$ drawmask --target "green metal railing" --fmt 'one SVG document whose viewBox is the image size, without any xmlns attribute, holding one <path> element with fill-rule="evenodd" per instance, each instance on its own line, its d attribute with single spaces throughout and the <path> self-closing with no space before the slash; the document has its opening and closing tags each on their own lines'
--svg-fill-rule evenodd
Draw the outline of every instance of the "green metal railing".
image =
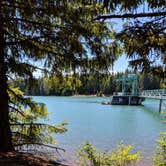
<svg viewBox="0 0 166 166">
<path fill-rule="evenodd" d="M 145 90 L 141 92 L 140 91 L 140 96 L 143 96 L 149 98 L 147 97 L 152 98 L 165 98 L 166 100 L 166 89 L 155 89 L 151 90 Z"/>
</svg>

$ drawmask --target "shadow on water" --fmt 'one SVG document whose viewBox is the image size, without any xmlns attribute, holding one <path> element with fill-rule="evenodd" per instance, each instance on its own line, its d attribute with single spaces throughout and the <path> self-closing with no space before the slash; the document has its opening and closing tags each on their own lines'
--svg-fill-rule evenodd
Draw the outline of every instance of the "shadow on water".
<svg viewBox="0 0 166 166">
<path fill-rule="evenodd" d="M 160 110 L 162 110 L 160 114 L 159 111 L 159 100 L 153 99 L 149 99 L 145 100 L 145 101 L 141 107 L 142 107 L 142 111 L 147 114 L 149 114 L 149 115 L 157 120 L 162 120 L 164 117 L 162 113 L 163 112 L 165 112 L 164 104 L 162 104 L 162 109 Z M 163 102 L 165 102 L 164 100 Z"/>
</svg>

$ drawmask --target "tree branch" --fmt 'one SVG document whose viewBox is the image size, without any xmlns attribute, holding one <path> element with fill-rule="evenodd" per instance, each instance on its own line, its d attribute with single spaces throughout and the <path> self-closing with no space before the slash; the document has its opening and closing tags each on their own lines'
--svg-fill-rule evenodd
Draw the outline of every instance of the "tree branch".
<svg viewBox="0 0 166 166">
<path fill-rule="evenodd" d="M 136 18 L 149 17 L 153 17 L 166 16 L 166 12 L 148 12 L 150 13 L 145 13 L 131 14 L 131 13 L 119 15 L 118 14 L 110 15 L 100 15 L 95 18 L 94 19 L 94 20 L 98 20 L 103 19 L 103 20 L 117 18 L 131 18 L 135 19 Z"/>
<path fill-rule="evenodd" d="M 9 125 L 14 126 L 28 126 L 32 125 L 39 126 L 46 126 L 53 127 L 53 126 L 48 124 L 42 123 L 12 123 Z"/>
<path fill-rule="evenodd" d="M 18 146 L 31 145 L 36 145 L 43 146 L 54 149 L 63 151 L 64 153 L 65 151 L 65 149 L 53 146 L 44 144 L 42 143 L 20 143 L 22 144 L 17 144 L 13 146 Z"/>
<path fill-rule="evenodd" d="M 18 136 L 22 136 L 22 137 L 30 139 L 31 137 L 28 135 L 18 132 L 12 132 L 12 134 Z"/>
<path fill-rule="evenodd" d="M 22 127 L 26 126 L 30 127 L 28 126 L 42 126 L 40 127 L 44 126 L 42 127 L 48 127 L 56 130 L 56 133 L 60 133 L 65 132 L 68 130 L 62 126 L 61 128 L 61 126 L 57 126 L 51 125 L 44 123 L 21 123 L 15 122 L 17 123 L 12 123 L 9 125 L 14 126 L 22 126 Z"/>
<path fill-rule="evenodd" d="M 40 21 L 31 20 L 24 18 L 10 17 L 7 18 L 6 16 L 5 19 L 7 19 L 11 21 L 22 22 L 23 22 L 35 25 L 42 26 L 44 28 L 45 27 L 52 26 L 51 23 L 45 21 L 41 22 L 43 21 L 38 22 Z M 55 25 L 54 26 L 55 28 Z"/>
<path fill-rule="evenodd" d="M 9 104 L 9 108 L 11 108 L 11 112 L 14 112 L 15 111 L 19 113 L 24 117 L 25 117 L 25 113 L 22 111 L 10 105 Z"/>
</svg>

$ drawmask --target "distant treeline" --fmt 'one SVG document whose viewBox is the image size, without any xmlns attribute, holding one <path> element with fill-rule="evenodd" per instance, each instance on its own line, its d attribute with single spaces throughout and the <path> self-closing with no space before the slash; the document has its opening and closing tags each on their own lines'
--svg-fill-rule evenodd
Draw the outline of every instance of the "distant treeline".
<svg viewBox="0 0 166 166">
<path fill-rule="evenodd" d="M 25 94 L 26 95 L 46 95 L 67 96 L 80 94 L 89 95 L 97 95 L 99 96 L 103 94 L 106 95 L 110 95 L 114 93 L 112 92 L 117 92 L 121 91 L 121 85 L 118 81 L 117 83 L 115 79 L 123 76 L 128 73 L 124 72 L 126 73 L 118 73 L 112 76 L 111 74 L 100 74 L 102 73 L 85 74 L 77 75 L 79 74 L 64 76 L 56 76 L 37 78 L 34 82 L 30 84 L 27 80 L 20 79 L 16 79 L 10 83 L 15 87 L 19 87 Z M 138 76 L 139 88 L 141 90 L 153 89 L 166 88 L 166 80 L 163 79 L 158 77 L 151 74 L 140 74 L 139 72 Z"/>
</svg>

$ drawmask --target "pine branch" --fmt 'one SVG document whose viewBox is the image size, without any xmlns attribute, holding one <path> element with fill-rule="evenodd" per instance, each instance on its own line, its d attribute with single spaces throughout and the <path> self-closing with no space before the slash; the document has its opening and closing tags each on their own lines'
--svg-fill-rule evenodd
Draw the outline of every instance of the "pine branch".
<svg viewBox="0 0 166 166">
<path fill-rule="evenodd" d="M 48 27 L 52 26 L 52 24 L 45 21 L 44 22 L 31 20 L 23 18 L 11 17 L 6 17 L 4 18 L 10 21 L 21 22 L 30 23 L 30 24 L 42 26 L 44 29 L 44 27 Z"/>
<path fill-rule="evenodd" d="M 47 70 L 47 69 L 36 66 L 28 63 L 22 62 L 24 63 L 19 63 L 19 65 L 25 65 L 27 69 L 27 67 L 34 69 L 33 70 L 39 69 L 38 70 L 48 73 L 50 72 Z"/>
<path fill-rule="evenodd" d="M 17 112 L 24 117 L 25 117 L 25 116 L 24 112 L 10 105 L 9 104 L 9 108 L 11 108 L 11 112 L 17 111 L 15 112 Z"/>
<path fill-rule="evenodd" d="M 33 69 L 37 69 L 44 72 L 49 73 L 50 73 L 47 69 L 43 68 L 33 65 L 26 63 L 24 64 L 30 65 L 28 66 L 35 68 Z"/>
<path fill-rule="evenodd" d="M 6 44 L 12 45 L 12 46 L 24 44 L 24 45 L 28 45 L 28 44 L 35 49 L 38 50 L 49 53 L 55 55 L 57 55 L 57 49 L 55 43 L 53 43 L 45 40 L 48 38 L 53 39 L 55 40 L 57 38 L 51 37 L 53 38 L 50 38 L 50 34 L 46 34 L 41 36 L 36 36 L 34 37 L 21 34 L 20 34 L 16 36 L 12 36 L 15 40 L 19 40 L 15 42 L 6 42 Z M 11 33 L 6 31 L 6 33 L 10 35 L 10 34 Z M 44 41 L 41 40 L 45 39 L 44 40 Z"/>
<path fill-rule="evenodd" d="M 9 125 L 14 126 L 28 126 L 32 125 L 41 126 L 47 126 L 54 127 L 48 124 L 42 123 L 12 123 Z"/>
<path fill-rule="evenodd" d="M 1 6 L 12 8 L 22 10 L 26 10 L 27 8 L 28 7 L 24 4 L 8 4 L 2 3 Z M 36 11 L 37 10 L 44 12 L 45 12 L 49 9 L 44 8 L 34 7 L 36 8 L 32 7 L 30 8 Z"/>
<path fill-rule="evenodd" d="M 19 37 L 11 36 L 16 40 L 18 41 L 9 41 L 5 43 L 7 46 L 17 45 L 26 44 L 26 42 L 31 42 L 29 41 L 34 42 L 39 42 L 37 43 L 41 42 L 41 40 L 45 39 L 45 40 L 50 37 L 47 35 L 48 36 L 45 35 L 46 36 L 33 37 L 29 36 L 25 36 L 25 39 L 23 39 Z"/>
<path fill-rule="evenodd" d="M 52 5 L 50 6 L 46 7 L 48 8 L 44 7 L 31 6 L 30 9 L 35 11 L 36 12 L 41 12 L 45 13 L 51 10 L 51 11 L 55 12 L 56 8 L 58 12 L 59 7 L 58 9 L 58 6 L 54 6 Z M 2 3 L 1 6 L 12 8 L 21 10 L 25 11 L 23 10 L 27 10 L 27 5 L 26 7 L 27 4 L 15 2 L 15 4 L 8 4 Z"/>
<path fill-rule="evenodd" d="M 28 139 L 32 138 L 28 135 L 21 133 L 17 131 L 18 132 L 14 131 L 16 132 L 12 132 L 13 135 L 22 137 L 23 139 L 23 137 L 27 139 Z"/>
<path fill-rule="evenodd" d="M 18 100 L 24 105 L 27 105 L 31 108 L 35 107 L 36 103 L 33 102 L 29 99 L 31 98 L 23 98 L 23 96 L 19 95 L 14 91 L 10 88 L 8 86 L 8 89 L 9 93 L 10 93 Z"/>
<path fill-rule="evenodd" d="M 63 151 L 64 153 L 65 151 L 65 149 L 53 146 L 44 144 L 42 143 L 20 143 L 22 144 L 17 144 L 14 146 L 18 146 L 31 145 L 36 145 L 43 146 L 54 149 Z"/>
<path fill-rule="evenodd" d="M 59 130 L 67 130 L 63 128 L 58 126 L 55 126 L 43 123 L 12 123 L 9 125 L 14 126 L 32 126 L 30 125 L 39 126 L 46 126 L 58 129 Z"/>
<path fill-rule="evenodd" d="M 147 13 L 139 13 L 135 14 L 129 13 L 120 15 L 116 14 L 112 15 L 100 15 L 93 19 L 95 20 L 99 20 L 103 19 L 104 20 L 109 19 L 120 18 L 124 18 L 122 19 L 126 18 L 130 18 L 134 19 L 136 18 L 151 17 L 155 17 L 166 16 L 166 12 L 151 12 Z"/>
</svg>

